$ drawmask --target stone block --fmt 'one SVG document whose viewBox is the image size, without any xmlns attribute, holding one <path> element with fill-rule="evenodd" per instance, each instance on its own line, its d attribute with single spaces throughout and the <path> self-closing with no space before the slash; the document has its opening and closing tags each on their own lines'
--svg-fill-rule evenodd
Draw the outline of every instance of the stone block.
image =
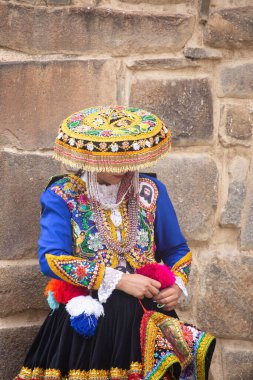
<svg viewBox="0 0 253 380">
<path fill-rule="evenodd" d="M 20 0 L 21 4 L 23 1 L 23 3 L 34 4 L 32 5 L 37 5 L 38 1 L 39 0 Z M 46 5 L 46 0 L 42 0 L 44 3 L 43 5 Z M 39 1 L 41 2 L 41 0 Z"/>
<path fill-rule="evenodd" d="M 177 79 L 173 78 L 165 79 L 156 79 L 138 78 L 131 84 L 130 104 L 141 107 L 157 114 L 166 124 L 172 130 L 173 144 L 185 146 L 189 145 L 210 144 L 213 134 L 213 110 L 211 88 L 207 78 L 185 79 Z"/>
<path fill-rule="evenodd" d="M 221 97 L 242 98 L 253 98 L 253 63 L 241 63 L 236 65 L 229 65 L 223 66 L 220 72 L 219 77 L 219 94 Z"/>
<path fill-rule="evenodd" d="M 226 227 L 235 227 L 239 228 L 241 224 L 241 217 L 242 205 L 244 201 L 246 189 L 244 184 L 240 182 L 231 182 L 229 185 L 228 194 L 228 198 L 225 207 L 225 209 L 222 214 L 220 222 L 221 226 Z"/>
<path fill-rule="evenodd" d="M 46 0 L 47 4 L 48 5 L 52 5 L 56 6 L 63 5 L 69 5 L 71 4 L 71 0 Z"/>
<path fill-rule="evenodd" d="M 239 341 L 235 342 L 230 342 L 224 345 L 222 354 L 223 358 L 223 362 L 224 380 L 240 380 L 238 379 L 247 380 L 253 380 L 253 344 L 249 342 Z"/>
<path fill-rule="evenodd" d="M 209 48 L 195 47 L 186 47 L 183 52 L 185 57 L 190 58 L 195 60 L 202 59 L 221 59 L 222 57 L 222 52 L 221 52 L 218 50 Z"/>
<path fill-rule="evenodd" d="M 116 95 L 115 68 L 111 63 L 104 60 L 90 60 L 64 59 L 66 60 L 16 62 L 2 63 L 0 73 L 1 88 L 0 97 L 0 103 L 2 107 L 0 126 L 1 131 L 0 144 L 28 150 L 48 148 L 52 146 L 57 133 L 58 127 L 62 120 L 74 112 L 89 106 L 114 103 Z"/>
<path fill-rule="evenodd" d="M 214 226 L 214 218 L 217 205 L 218 177 L 218 170 L 215 161 L 208 156 L 203 154 L 185 155 L 187 154 L 171 154 L 167 159 L 162 161 L 155 165 L 154 169 L 158 174 L 158 178 L 165 183 L 177 213 L 183 232 L 188 240 L 193 241 L 204 241 L 209 239 L 212 234 Z"/>
<path fill-rule="evenodd" d="M 212 358 L 212 360 L 210 368 L 208 380 L 224 380 L 223 378 L 222 359 L 222 345 L 220 339 L 219 340 L 216 336 L 216 344 L 214 352 Z"/>
<path fill-rule="evenodd" d="M 251 142 L 253 126 L 253 104 L 251 105 L 238 103 L 232 102 L 234 103 L 222 104 L 220 112 L 220 118 L 219 137 L 221 142 L 224 146 L 239 145 L 250 146 Z"/>
<path fill-rule="evenodd" d="M 167 69 L 171 70 L 182 69 L 188 67 L 194 67 L 198 66 L 197 62 L 192 61 L 191 59 L 181 58 L 158 58 L 150 59 L 152 58 L 148 59 L 137 59 L 127 60 L 126 64 L 129 69 L 134 70 L 160 70 Z"/>
<path fill-rule="evenodd" d="M 220 9 L 210 14 L 206 28 L 204 34 L 206 43 L 216 47 L 233 48 L 242 48 L 249 47 L 253 46 L 253 25 L 252 21 L 253 17 L 253 6 L 244 6 L 246 7 L 241 7 L 225 9 Z"/>
<path fill-rule="evenodd" d="M 0 378 L 3 380 L 13 380 L 14 376 L 17 376 L 23 364 L 24 359 L 27 352 L 37 332 L 38 332 L 39 326 L 24 326 L 20 327 L 0 329 L 0 338 L 1 342 L 0 349 Z"/>
<path fill-rule="evenodd" d="M 150 4 L 155 5 L 163 5 L 178 4 L 182 3 L 189 4 L 193 3 L 193 0 L 170 0 L 168 3 L 168 0 L 120 0 L 121 2 L 126 3 L 131 3 L 135 4 L 146 3 L 150 5 Z"/>
<path fill-rule="evenodd" d="M 47 4 L 47 0 L 19 0 L 20 3 L 24 3 L 31 4 L 38 6 L 46 6 Z"/>
<path fill-rule="evenodd" d="M 220 222 L 221 226 L 226 227 L 235 227 L 239 228 L 241 225 L 241 215 L 246 193 L 246 184 L 245 182 L 247 174 L 248 166 L 248 161 L 242 157 L 236 156 L 232 161 L 230 165 L 229 172 L 230 181 L 229 182 L 228 195 L 227 200 L 224 211 L 222 212 Z"/>
<path fill-rule="evenodd" d="M 150 13 L 102 8 L 86 6 L 60 7 L 36 7 L 1 1 L 0 6 L 0 45 L 6 47 L 17 50 L 34 53 L 54 53 L 95 54 L 126 55 L 134 53 L 150 53 L 154 54 L 160 52 L 177 51 L 181 49 L 193 33 L 194 23 L 194 16 L 187 14 L 168 14 L 164 12 L 150 14 Z"/>
<path fill-rule="evenodd" d="M 39 234 L 40 202 L 39 200 L 41 192 L 46 185 L 48 180 L 52 175 L 59 174 L 62 170 L 58 162 L 47 156 L 32 154 L 15 154 L 2 152 L 0 162 L 0 172 L 1 182 L 0 195 L 1 205 L 0 232 L 0 259 L 13 259 L 27 257 L 37 257 L 37 242 Z"/>
<path fill-rule="evenodd" d="M 253 166 L 252 164 L 251 169 L 248 178 L 247 190 L 245 202 L 244 206 L 242 222 L 241 237 L 241 248 L 244 250 L 252 250 L 253 248 Z"/>
<path fill-rule="evenodd" d="M 214 334 L 222 338 L 237 339 L 253 339 L 252 323 L 253 303 L 253 278 L 252 274 L 253 264 L 253 258 L 249 256 L 243 256 L 240 252 L 236 251 L 234 247 L 224 245 L 219 247 L 219 252 L 213 251 L 202 251 L 199 260 L 201 271 L 196 310 L 197 325 L 201 328 Z"/>
<path fill-rule="evenodd" d="M 41 274 L 38 265 L 25 262 L 17 262 L 17 264 L 8 264 L 0 267 L 0 274 L 1 302 L 0 318 L 2 317 L 30 309 L 40 309 L 49 310 L 44 294 L 44 289 L 49 279 Z"/>
</svg>

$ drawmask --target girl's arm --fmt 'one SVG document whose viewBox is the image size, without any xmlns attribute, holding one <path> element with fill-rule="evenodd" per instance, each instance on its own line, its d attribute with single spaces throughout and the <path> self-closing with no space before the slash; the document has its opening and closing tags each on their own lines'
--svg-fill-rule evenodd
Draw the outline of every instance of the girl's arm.
<svg viewBox="0 0 253 380">
<path fill-rule="evenodd" d="M 72 251 L 72 234 L 71 215 L 67 203 L 58 195 L 48 187 L 41 195 L 41 202 L 42 210 L 40 223 L 41 227 L 40 237 L 38 243 L 39 247 L 38 251 L 40 267 L 42 273 L 50 277 L 66 281 L 74 285 L 82 286 L 91 289 L 98 289 L 103 278 L 105 270 L 105 265 L 95 262 L 90 262 L 82 258 L 74 257 Z"/>
</svg>

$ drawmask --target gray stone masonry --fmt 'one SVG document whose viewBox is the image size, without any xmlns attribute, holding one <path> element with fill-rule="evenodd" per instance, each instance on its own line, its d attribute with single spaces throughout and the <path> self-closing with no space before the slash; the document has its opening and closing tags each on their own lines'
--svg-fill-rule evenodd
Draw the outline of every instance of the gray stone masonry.
<svg viewBox="0 0 253 380">
<path fill-rule="evenodd" d="M 179 317 L 217 335 L 217 344 L 208 380 L 253 380 L 253 331 L 252 327 L 253 301 L 253 148 L 252 140 L 253 116 L 253 5 L 251 0 L 211 0 L 0 0 L 0 176 L 1 180 L 0 259 L 1 308 L 0 313 L 0 380 L 13 380 L 22 365 L 25 354 L 49 310 L 43 292 L 48 279 L 40 273 L 37 257 L 37 243 L 39 235 L 40 195 L 52 175 L 63 173 L 68 169 L 52 159 L 52 147 L 60 122 L 71 113 L 90 106 L 119 104 L 135 106 L 150 110 L 163 119 L 172 134 L 172 152 L 163 160 L 147 171 L 154 171 L 165 184 L 177 214 L 181 228 L 193 253 L 193 260 L 188 299 L 183 299 L 177 310 Z"/>
</svg>

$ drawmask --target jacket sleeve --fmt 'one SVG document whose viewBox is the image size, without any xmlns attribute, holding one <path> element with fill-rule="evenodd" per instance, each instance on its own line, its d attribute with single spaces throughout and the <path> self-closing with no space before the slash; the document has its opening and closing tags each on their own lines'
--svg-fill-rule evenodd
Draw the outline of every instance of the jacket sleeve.
<svg viewBox="0 0 253 380">
<path fill-rule="evenodd" d="M 71 215 L 67 203 L 58 195 L 49 188 L 41 194 L 41 203 L 42 209 L 40 225 L 41 227 L 40 237 L 38 243 L 38 249 L 40 268 L 42 273 L 47 276 L 66 281 L 74 285 L 81 286 L 91 289 L 98 289 L 103 278 L 105 269 L 104 265 L 96 262 L 90 262 L 82 258 L 73 256 L 72 247 L 72 234 Z"/>
<path fill-rule="evenodd" d="M 192 257 L 191 252 L 183 235 L 180 229 L 177 217 L 173 206 L 168 194 L 165 186 L 160 182 L 157 183 L 158 189 L 158 195 L 156 212 L 155 223 L 155 242 L 157 250 L 163 262 L 170 267 L 177 277 L 181 277 L 185 285 L 187 285 L 189 276 Z"/>
</svg>

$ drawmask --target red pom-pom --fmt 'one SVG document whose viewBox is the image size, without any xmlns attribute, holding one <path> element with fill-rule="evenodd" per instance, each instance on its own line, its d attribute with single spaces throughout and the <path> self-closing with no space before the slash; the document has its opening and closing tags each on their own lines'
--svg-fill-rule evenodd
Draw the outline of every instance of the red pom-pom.
<svg viewBox="0 0 253 380">
<path fill-rule="evenodd" d="M 89 294 L 88 290 L 85 288 L 73 285 L 64 281 L 59 280 L 55 279 L 53 279 L 49 281 L 45 290 L 45 295 L 47 296 L 49 291 L 51 291 L 54 293 L 54 297 L 57 302 L 65 304 L 74 297 L 80 296 L 81 295 L 85 295 L 85 296 Z"/>
<path fill-rule="evenodd" d="M 149 277 L 160 282 L 161 284 L 161 289 L 165 288 L 175 283 L 175 276 L 173 272 L 166 265 L 155 263 L 150 263 L 152 264 L 147 264 L 141 268 L 137 269 L 136 273 Z"/>
</svg>

